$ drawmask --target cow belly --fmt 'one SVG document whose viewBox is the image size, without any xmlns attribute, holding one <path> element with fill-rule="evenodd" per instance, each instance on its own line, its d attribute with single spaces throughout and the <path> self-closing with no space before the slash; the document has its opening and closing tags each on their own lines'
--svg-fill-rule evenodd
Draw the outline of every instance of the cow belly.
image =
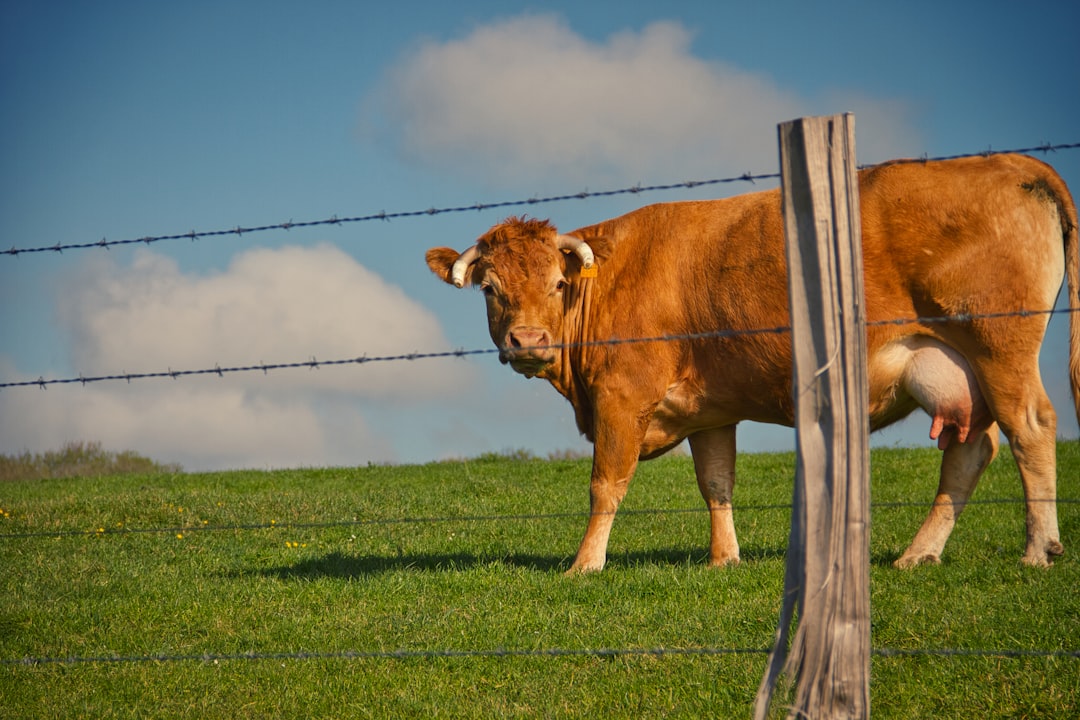
<svg viewBox="0 0 1080 720">
<path fill-rule="evenodd" d="M 641 444 L 640 459 L 648 459 L 660 455 L 677 445 L 690 435 L 701 430 L 729 426 L 744 420 L 756 420 L 766 422 L 784 422 L 784 419 L 763 415 L 752 404 L 733 395 L 722 397 L 709 396 L 703 391 L 701 383 L 687 380 L 680 380 L 667 388 L 664 396 L 651 411 L 648 426 Z"/>
<path fill-rule="evenodd" d="M 965 443 L 989 427 L 994 421 L 971 366 L 962 354 L 937 339 L 924 336 L 909 336 L 890 343 L 873 354 L 870 361 L 871 427 L 877 430 L 901 419 L 920 406 L 931 418 L 930 436 L 943 451 L 954 442 Z M 789 418 L 764 414 L 744 398 L 720 403 L 716 397 L 705 401 L 698 387 L 692 383 L 678 382 L 669 387 L 664 397 L 652 410 L 648 426 L 640 448 L 640 458 L 647 459 L 663 453 L 694 432 L 705 428 L 726 426 L 746 419 L 791 425 Z"/>
<path fill-rule="evenodd" d="M 890 389 L 871 409 L 871 414 L 883 416 L 886 421 L 875 424 L 884 425 L 907 414 L 917 404 L 931 416 L 930 437 L 938 442 L 939 449 L 945 450 L 952 442 L 963 443 L 988 427 L 993 421 L 973 371 L 964 356 L 950 347 L 934 339 L 925 337 L 910 337 L 896 342 L 876 353 L 871 366 L 872 398 L 874 385 L 883 381 Z"/>
<path fill-rule="evenodd" d="M 683 383 L 677 383 L 670 387 L 664 397 L 652 411 L 646 431 L 641 444 L 639 455 L 641 459 L 649 459 L 664 453 L 680 443 L 688 435 L 687 426 L 700 410 L 694 394 L 687 392 Z"/>
</svg>

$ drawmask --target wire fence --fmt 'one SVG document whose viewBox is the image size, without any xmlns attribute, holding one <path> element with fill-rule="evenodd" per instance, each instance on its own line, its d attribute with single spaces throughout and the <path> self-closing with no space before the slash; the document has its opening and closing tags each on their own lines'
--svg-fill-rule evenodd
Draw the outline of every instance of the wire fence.
<svg viewBox="0 0 1080 720">
<path fill-rule="evenodd" d="M 110 247 L 129 244 L 147 244 L 183 238 L 194 239 L 255 233 L 296 228 L 407 218 L 558 202 L 572 200 L 693 188 L 712 185 L 780 178 L 778 173 L 760 174 L 745 173 L 740 176 L 592 192 L 587 191 L 547 197 L 391 213 L 384 212 L 360 216 L 300 222 L 287 222 L 204 232 L 151 236 L 135 239 L 81 243 L 9 249 L 0 254 L 15 257 L 23 253 L 62 252 L 66 250 Z M 320 361 L 311 355 L 308 360 L 251 364 L 225 367 L 219 366 L 190 369 L 110 373 L 51 379 L 40 376 L 36 380 L 0 381 L 0 390 L 21 387 L 37 387 L 44 389 L 51 385 L 86 384 L 109 381 L 123 381 L 215 375 L 222 377 L 227 374 L 305 368 L 311 370 L 324 367 L 486 355 L 500 352 L 497 348 L 459 349 L 447 351 L 414 352 L 375 356 L 364 355 Z M 637 338 L 608 338 L 572 344 L 552 344 L 550 348 L 560 349 L 591 346 L 731 338 L 746 335 L 790 333 L 789 325 L 770 328 L 727 330 Z M 1073 313 L 1069 308 L 1059 309 L 1019 309 L 1008 312 L 981 314 L 962 314 L 909 318 L 897 318 L 868 322 L 867 327 L 902 324 L 928 324 Z M 911 162 L 925 162 L 1012 153 L 1047 153 L 1080 148 L 1080 143 L 1051 144 L 1045 143 L 1034 147 L 920 158 Z"/>
<path fill-rule="evenodd" d="M 148 663 L 289 660 L 386 660 L 446 658 L 589 657 L 767 654 L 771 648 L 675 647 L 633 648 L 606 648 L 371 650 L 340 650 L 305 652 L 251 652 L 227 654 L 175 654 L 0 658 L 2 666 L 28 666 L 57 664 Z M 546 197 L 421 210 L 270 224 L 204 232 L 191 232 L 111 241 L 103 238 L 99 241 L 8 249 L 0 253 L 13 258 L 32 253 L 49 253 L 186 239 L 193 240 L 320 226 L 337 226 L 347 224 L 526 206 L 572 200 L 646 193 L 779 178 L 777 173 L 755 175 L 748 173 L 735 177 L 570 194 Z M 272 529 L 317 529 L 380 524 L 541 520 L 588 517 L 588 512 L 492 516 L 367 518 L 300 523 L 262 523 L 233 525 L 51 530 L 0 533 L 1 541 L 93 535 L 145 535 L 183 532 L 252 531 Z M 351 358 L 251 364 L 240 366 L 109 374 L 0 383 L 0 389 L 103 382 L 216 375 L 278 370 L 464 357 L 498 353 L 498 348 L 428 352 L 416 352 L 370 357 L 366 355 Z M 919 649 L 875 648 L 874 657 L 887 658 L 922 656 L 1016 658 L 1080 658 L 1080 650 L 927 648 Z M 550 346 L 556 348 L 596 345 L 727 339 L 737 336 L 790 333 L 788 326 L 742 330 L 730 330 L 639 338 L 616 338 Z M 866 323 L 871 327 L 896 324 L 970 322 L 974 320 L 1020 318 L 1073 312 L 1068 309 L 1017 309 L 1009 312 L 886 319 Z M 1046 153 L 1080 148 L 1080 143 L 1046 144 L 1035 147 L 917 159 L 923 161 L 952 159 L 1007 153 Z M 622 510 L 623 515 L 667 513 L 706 513 L 702 508 Z M 739 511 L 791 510 L 791 504 L 736 506 Z M 1023 503 L 1023 498 L 972 500 L 967 505 Z M 924 502 L 873 503 L 873 507 L 928 507 Z M 1080 503 L 1077 498 L 1058 498 L 1060 504 Z"/>
</svg>

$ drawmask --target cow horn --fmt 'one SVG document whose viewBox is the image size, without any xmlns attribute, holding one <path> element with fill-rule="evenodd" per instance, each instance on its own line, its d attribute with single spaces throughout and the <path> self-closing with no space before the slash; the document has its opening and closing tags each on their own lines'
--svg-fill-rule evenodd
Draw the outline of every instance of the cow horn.
<svg viewBox="0 0 1080 720">
<path fill-rule="evenodd" d="M 474 245 L 463 252 L 453 264 L 451 272 L 451 279 L 456 288 L 462 288 L 465 283 L 465 275 L 469 267 L 479 256 L 479 250 L 478 246 Z"/>
<path fill-rule="evenodd" d="M 559 234 L 556 238 L 557 247 L 561 250 L 569 250 L 574 252 L 580 259 L 584 268 L 591 268 L 594 263 L 594 253 L 586 242 L 578 238 L 572 236 Z"/>
</svg>

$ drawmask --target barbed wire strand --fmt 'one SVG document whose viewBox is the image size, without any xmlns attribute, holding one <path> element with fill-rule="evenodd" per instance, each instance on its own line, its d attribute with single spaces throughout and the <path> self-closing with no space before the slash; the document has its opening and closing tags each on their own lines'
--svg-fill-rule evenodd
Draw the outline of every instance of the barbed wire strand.
<svg viewBox="0 0 1080 720">
<path fill-rule="evenodd" d="M 491 515 L 410 516 L 396 517 L 376 517 L 300 522 L 281 522 L 237 523 L 225 525 L 186 525 L 81 529 L 32 530 L 0 533 L 0 540 L 14 540 L 18 539 L 137 535 L 276 530 L 284 531 L 333 529 L 338 528 L 395 525 L 458 523 L 474 523 L 516 521 L 580 520 L 594 515 L 616 514 L 615 511 L 592 513 L 588 511 L 568 511 L 564 512 Z M 1080 504 L 1080 498 L 1015 498 L 970 499 L 964 506 L 1046 503 Z M 696 514 L 706 515 L 709 511 L 706 507 L 687 508 L 646 508 L 617 510 L 619 517 Z M 871 501 L 871 509 L 925 508 L 940 505 L 954 505 L 950 502 L 888 501 Z M 791 511 L 792 503 L 771 503 L 767 504 L 734 505 L 732 509 L 741 513 L 759 511 Z"/>
<path fill-rule="evenodd" d="M 372 651 L 355 650 L 321 651 L 218 653 L 78 656 L 58 657 L 26 657 L 0 660 L 2 666 L 23 666 L 93 664 L 121 664 L 190 662 L 215 663 L 233 661 L 381 660 L 507 658 L 641 657 L 747 655 L 768 654 L 771 648 L 679 647 L 654 647 L 650 648 L 593 648 L 487 649 L 462 650 L 444 649 Z M 939 648 L 916 649 L 894 648 L 876 648 L 871 651 L 874 656 L 885 658 L 900 658 L 930 656 L 993 658 L 1080 658 L 1080 650 L 998 649 Z"/>
<path fill-rule="evenodd" d="M 382 212 L 352 217 L 332 217 L 320 220 L 278 223 L 199 232 L 193 230 L 183 233 L 110 241 L 104 238 L 99 241 L 24 248 L 13 247 L 7 250 L 0 250 L 0 255 L 18 256 L 22 254 L 52 252 L 61 253 L 65 250 L 101 248 L 135 244 L 151 244 L 164 241 L 183 239 L 195 240 L 212 237 L 234 236 L 277 230 L 287 230 L 332 225 L 337 226 L 378 220 L 387 221 L 398 219 L 546 204 L 574 200 L 683 189 L 737 182 L 753 183 L 759 180 L 780 178 L 778 173 L 760 174 L 746 173 L 742 176 L 632 187 L 603 191 L 592 191 L 584 190 L 576 193 L 545 197 L 485 203 L 480 202 L 470 205 L 395 212 Z"/>
<path fill-rule="evenodd" d="M 216 365 L 212 368 L 126 373 L 47 379 L 42 376 L 35 380 L 0 382 L 0 390 L 23 387 L 38 387 L 45 390 L 49 385 L 80 384 L 84 386 L 91 383 L 123 380 L 129 383 L 135 380 L 214 375 L 221 377 L 227 374 L 261 371 L 265 374 L 272 370 L 307 368 L 313 370 L 322 367 L 419 360 L 494 354 L 502 351 L 498 348 L 420 352 L 380 356 L 367 356 L 319 361 L 313 356 L 308 361 L 267 363 L 227 367 Z M 569 349 L 607 345 L 619 345 L 661 342 L 726 339 L 747 336 L 790 333 L 790 325 L 778 327 L 737 330 L 723 330 L 632 338 L 614 338 L 548 345 L 538 349 Z M 1005 312 L 962 314 L 867 321 L 867 327 L 919 324 L 966 323 L 978 320 L 988 320 L 1069 314 L 1077 312 L 1070 308 L 1052 308 L 1045 310 L 1018 310 Z"/>
<path fill-rule="evenodd" d="M 138 244 L 151 244 L 166 241 L 185 239 L 192 241 L 204 238 L 234 236 L 280 230 L 326 226 L 338 226 L 363 222 L 380 221 L 528 206 L 568 201 L 694 188 L 742 182 L 753 184 L 757 181 L 779 179 L 780 173 L 766 173 L 758 174 L 747 172 L 739 176 L 630 187 L 601 191 L 584 190 L 574 193 L 545 197 L 483 203 L 479 202 L 470 205 L 395 212 L 381 212 L 351 217 L 333 216 L 325 219 L 299 222 L 290 221 L 207 231 L 195 231 L 110 241 L 103 237 L 97 241 L 22 248 L 16 247 L 0 251 L 0 255 L 15 257 L 23 254 L 42 253 L 98 248 L 107 249 L 111 247 Z M 981 152 L 909 159 L 910 162 L 926 162 L 1017 153 L 1022 154 L 1049 153 L 1080 148 L 1080 143 L 1068 143 L 1060 144 L 1044 143 L 1037 146 L 1004 150 L 987 149 Z M 863 170 L 877 165 L 871 164 L 859 166 Z"/>
</svg>

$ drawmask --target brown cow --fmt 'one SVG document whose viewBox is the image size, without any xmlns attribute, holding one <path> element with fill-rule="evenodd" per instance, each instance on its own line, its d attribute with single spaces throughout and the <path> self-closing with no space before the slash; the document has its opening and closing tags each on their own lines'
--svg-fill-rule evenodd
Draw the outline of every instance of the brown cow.
<svg viewBox="0 0 1080 720">
<path fill-rule="evenodd" d="M 723 565 L 740 561 L 732 514 L 736 423 L 743 420 L 793 425 L 791 333 L 736 333 L 788 326 L 789 314 L 780 192 L 775 189 L 721 200 L 656 204 L 562 236 L 545 220 L 511 219 L 491 229 L 464 253 L 435 247 L 426 253 L 429 268 L 447 283 L 479 285 L 486 297 L 489 328 L 502 360 L 522 375 L 547 379 L 574 407 L 578 428 L 594 445 L 590 520 L 570 572 L 601 570 L 614 516 L 639 460 L 657 456 L 688 437 L 699 487 L 711 516 L 710 564 Z M 937 562 L 955 521 L 998 448 L 998 430 L 1004 431 L 1019 467 L 1027 504 L 1026 565 L 1047 566 L 1062 552 L 1056 514 L 1056 415 L 1041 382 L 1037 356 L 1064 273 L 1068 277 L 1070 320 L 1069 378 L 1080 418 L 1080 265 L 1076 208 L 1064 183 L 1049 166 L 1027 156 L 999 155 L 934 162 L 893 162 L 859 173 L 868 333 L 870 418 L 873 430 L 885 426 L 921 407 L 932 417 L 931 435 L 944 452 L 936 501 L 897 567 Z M 605 343 L 673 335 L 673 340 Z"/>
</svg>

